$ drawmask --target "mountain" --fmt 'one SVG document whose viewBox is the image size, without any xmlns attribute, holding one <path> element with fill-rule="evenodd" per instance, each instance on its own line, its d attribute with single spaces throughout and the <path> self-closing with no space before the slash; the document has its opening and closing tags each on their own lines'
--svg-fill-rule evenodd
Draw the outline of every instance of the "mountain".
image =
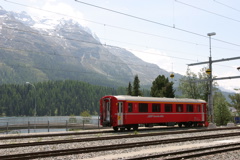
<svg viewBox="0 0 240 160">
<path fill-rule="evenodd" d="M 169 73 L 154 64 L 148 63 L 140 59 L 130 52 L 125 49 L 113 46 L 108 46 L 102 45 L 96 35 L 92 33 L 90 29 L 81 25 L 76 21 L 69 19 L 57 19 L 41 18 L 32 17 L 25 12 L 15 13 L 17 12 L 9 12 L 0 7 L 0 78 L 0 84 L 7 83 L 25 83 L 26 81 L 35 82 L 51 80 L 65 80 L 67 79 L 83 81 L 93 84 L 116 87 L 119 86 L 127 86 L 128 82 L 132 82 L 136 73 L 139 77 L 140 81 L 140 85 L 151 85 L 152 81 L 160 74 L 162 74 L 169 77 Z M 178 77 L 182 75 L 177 75 Z"/>
</svg>

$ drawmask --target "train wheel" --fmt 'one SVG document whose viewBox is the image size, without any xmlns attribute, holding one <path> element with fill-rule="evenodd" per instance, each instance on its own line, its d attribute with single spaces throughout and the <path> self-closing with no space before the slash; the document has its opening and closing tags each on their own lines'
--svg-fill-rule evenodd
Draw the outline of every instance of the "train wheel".
<svg viewBox="0 0 240 160">
<path fill-rule="evenodd" d="M 126 127 L 129 132 L 131 129 L 131 127 Z"/>
<path fill-rule="evenodd" d="M 133 130 L 135 131 L 138 130 L 138 124 L 137 124 L 133 126 Z"/>
<path fill-rule="evenodd" d="M 118 127 L 113 127 L 114 132 L 115 131 L 118 131 Z"/>
<path fill-rule="evenodd" d="M 185 126 L 186 127 L 192 127 L 193 122 L 192 124 L 192 122 L 187 122 Z"/>
<path fill-rule="evenodd" d="M 182 123 L 178 123 L 178 127 L 180 127 L 181 128 L 183 124 Z"/>
<path fill-rule="evenodd" d="M 194 127 L 197 127 L 198 125 L 197 121 L 196 123 L 195 121 L 193 124 Z"/>
<path fill-rule="evenodd" d="M 120 131 L 125 131 L 125 128 L 120 128 Z"/>
</svg>

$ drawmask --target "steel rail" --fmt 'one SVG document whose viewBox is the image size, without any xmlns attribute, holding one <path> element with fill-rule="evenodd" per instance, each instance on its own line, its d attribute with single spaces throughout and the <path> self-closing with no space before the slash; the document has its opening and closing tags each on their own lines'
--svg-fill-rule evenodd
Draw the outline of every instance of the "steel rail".
<svg viewBox="0 0 240 160">
<path fill-rule="evenodd" d="M 138 157 L 128 158 L 125 160 L 139 160 L 155 158 L 160 158 L 164 160 L 177 160 L 181 159 L 194 158 L 202 156 L 210 155 L 218 153 L 226 152 L 230 151 L 239 150 L 240 148 L 240 143 L 232 143 L 234 144 L 230 144 L 220 145 L 214 146 L 201 148 L 197 148 L 181 151 L 170 152 L 166 153 L 162 153 L 154 155 Z M 191 154 L 189 155 L 179 155 L 181 154 Z M 168 156 L 167 158 L 165 157 Z M 173 157 L 168 157 L 171 156 Z M 213 150 L 214 149 L 216 150 Z"/>
<path fill-rule="evenodd" d="M 78 135 L 95 134 L 113 133 L 125 133 L 123 132 L 109 131 L 109 130 L 107 131 L 95 131 L 81 132 L 63 133 L 44 134 L 38 134 L 26 135 L 8 136 L 0 136 L 0 140 L 20 139 L 27 138 L 32 138 L 49 137 L 65 136 Z M 197 131 L 193 130 L 194 131 L 190 131 L 187 133 L 194 132 L 203 132 L 212 131 L 223 130 L 236 129 L 240 129 L 240 127 L 230 127 L 228 128 L 215 128 L 211 129 L 201 128 L 183 128 L 186 129 L 197 129 Z M 160 128 L 142 129 L 137 131 L 148 131 L 161 130 L 178 129 L 180 128 L 173 127 L 171 128 Z M 126 133 L 132 132 L 134 131 L 126 131 Z M 163 132 L 163 134 L 166 133 L 168 132 Z M 169 132 L 170 133 L 173 131 Z M 182 127 L 181 129 L 183 129 Z M 175 132 L 174 130 L 173 132 Z"/>
<path fill-rule="evenodd" d="M 229 148 L 224 148 L 223 146 L 219 146 L 223 149 L 220 149 L 208 151 L 198 153 L 194 153 L 190 155 L 185 155 L 169 158 L 164 159 L 166 160 L 177 160 L 182 159 L 195 158 L 197 157 L 211 155 L 221 153 L 226 152 L 238 150 L 240 149 L 240 144 L 237 145 L 239 146 L 233 146 Z M 193 151 L 191 152 L 195 152 L 197 151 Z M 212 149 L 214 149 L 213 147 Z"/>
<path fill-rule="evenodd" d="M 29 138 L 33 138 L 48 137 L 66 136 L 77 135 L 93 134 L 109 133 L 113 133 L 115 131 L 92 131 L 88 132 L 80 132 L 64 133 L 59 133 L 43 134 L 38 134 L 24 135 L 12 136 L 8 136 L 0 137 L 0 140 L 5 140 L 16 139 Z"/>
<path fill-rule="evenodd" d="M 118 132 L 110 130 L 106 131 L 95 131 L 79 132 L 63 133 L 59 133 L 43 134 L 38 134 L 24 135 L 10 136 L 6 136 L 0 137 L 0 140 L 4 140 L 17 139 L 28 138 L 32 138 L 49 137 L 65 136 L 78 135 L 95 134 L 112 133 L 121 133 L 123 132 Z M 173 127 L 171 128 L 159 128 L 143 129 L 138 130 L 140 131 L 157 130 L 165 130 L 174 129 L 178 129 L 180 128 Z M 125 131 L 128 132 L 133 132 L 131 131 Z M 240 130 L 240 127 L 239 128 Z"/>
<path fill-rule="evenodd" d="M 141 147 L 155 145 L 166 144 L 182 142 L 197 140 L 203 140 L 215 138 L 230 137 L 235 136 L 239 136 L 239 133 L 228 133 L 224 134 L 212 135 L 203 136 L 189 137 L 181 138 L 167 139 L 155 141 L 140 142 L 121 144 L 111 145 L 107 145 L 94 147 L 90 147 L 71 149 L 58 150 L 41 152 L 27 153 L 22 154 L 10 155 L 0 156 L 0 160 L 13 160 L 30 159 L 39 158 L 50 157 L 63 156 L 75 154 L 81 154 L 85 153 L 96 152 L 114 150 L 131 148 L 136 147 Z"/>
<path fill-rule="evenodd" d="M 197 130 L 179 131 L 174 131 L 155 133 L 147 133 L 132 135 L 127 135 L 109 136 L 102 137 L 84 138 L 77 139 L 59 140 L 47 141 L 22 143 L 10 144 L 6 144 L 0 145 L 0 149 L 14 148 L 21 147 L 37 146 L 46 145 L 62 144 L 67 143 L 86 142 L 94 141 L 107 140 L 119 139 L 128 138 L 134 138 L 145 137 L 154 136 L 167 135 L 172 134 L 170 135 L 179 134 L 194 133 L 198 132 L 215 131 L 217 130 L 215 129 L 209 129 L 205 130 Z M 228 130 L 231 128 L 222 128 L 218 130 Z M 239 126 L 237 129 L 240 129 Z M 233 128 L 235 129 L 237 128 Z M 240 134 L 239 132 L 238 134 Z"/>
</svg>

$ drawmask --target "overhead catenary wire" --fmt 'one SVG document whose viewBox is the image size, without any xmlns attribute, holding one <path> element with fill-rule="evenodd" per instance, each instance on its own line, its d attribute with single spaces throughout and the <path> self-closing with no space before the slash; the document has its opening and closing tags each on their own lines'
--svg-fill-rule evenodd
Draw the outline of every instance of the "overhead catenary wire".
<svg viewBox="0 0 240 160">
<path fill-rule="evenodd" d="M 19 52 L 31 53 L 45 55 L 43 54 L 48 54 L 52 56 L 62 56 L 72 58 L 80 59 L 81 57 L 75 55 L 63 54 L 59 54 L 55 52 L 42 52 L 31 50 L 26 50 L 10 48 L 5 47 L 1 46 L 0 45 L 0 49 L 6 50 L 10 51 Z M 143 51 L 129 48 L 128 50 L 131 51 L 140 52 L 144 53 L 153 54 L 159 56 L 167 57 L 175 59 L 191 61 L 192 62 L 196 62 L 196 60 L 190 59 L 179 57 L 173 56 L 169 56 L 152 52 L 148 51 Z M 122 63 L 118 61 L 108 61 L 106 62 L 121 64 L 126 64 L 132 66 L 143 66 L 149 68 L 155 68 L 156 70 L 156 67 L 152 67 L 148 65 L 142 65 L 130 63 Z M 89 43 L 95 45 L 101 45 L 103 44 L 99 44 L 83 41 L 83 43 Z M 97 59 L 96 61 L 105 61 L 103 60 Z M 113 47 L 115 46 L 105 45 L 109 47 Z M 107 56 L 108 56 L 108 54 L 104 54 Z M 227 67 L 231 67 L 229 66 L 224 66 Z M 71 39 L 69 40 L 73 40 L 75 39 Z M 78 40 L 78 42 L 82 42 L 80 41 Z M 221 65 L 219 66 L 223 66 L 225 65 Z M 104 55 L 103 53 L 102 55 Z"/>
<path fill-rule="evenodd" d="M 179 31 L 180 31 L 194 35 L 206 38 L 208 38 L 208 36 L 198 33 L 184 29 L 176 27 L 173 27 L 173 26 L 162 23 L 147 19 L 132 15 L 122 12 L 117 11 L 110 9 L 99 6 L 84 2 L 79 0 L 75 0 L 76 2 L 86 5 L 97 8 L 112 12 L 118 14 L 119 14 L 133 18 L 147 22 L 152 23 L 158 25 L 159 25 L 170 28 L 175 29 Z M 221 40 L 214 38 L 211 39 L 224 43 L 240 47 L 240 44 L 237 44 Z M 236 21 L 240 22 L 240 21 L 236 20 Z M 177 0 L 175 1 L 179 2 Z M 231 19 L 230 17 L 229 19 Z"/>
<path fill-rule="evenodd" d="M 100 25 L 104 25 L 110 27 L 122 29 L 125 29 L 122 27 L 115 26 L 113 25 L 105 24 L 103 23 L 90 20 L 84 19 L 78 17 L 72 16 L 65 14 L 57 12 L 55 12 L 43 9 L 36 7 L 31 6 L 19 3 L 8 0 L 3 0 L 5 1 L 9 3 L 10 3 L 22 6 L 39 10 L 51 13 L 68 17 L 70 17 L 83 20 L 89 22 L 94 23 Z M 160 23 L 146 19 L 139 17 L 130 15 L 130 14 L 123 13 L 123 15 L 128 15 L 133 18 L 135 17 L 140 19 L 138 20 L 146 20 L 148 22 L 154 23 L 160 25 L 170 28 L 174 29 L 187 33 L 199 36 L 201 37 L 208 38 L 208 36 L 197 33 L 180 28 L 174 27 L 173 26 L 161 23 Z M 237 44 L 214 38 L 211 39 L 217 41 L 218 41 L 223 43 L 235 46 L 240 47 L 240 44 Z M 79 1 L 80 0 L 75 0 L 76 2 L 83 3 L 86 5 L 91 5 L 91 4 Z M 105 9 L 102 7 L 100 7 L 100 9 Z M 111 11 L 111 9 L 106 9 L 109 11 Z M 114 12 L 117 13 L 118 13 L 118 11 Z M 165 38 L 169 38 L 171 37 L 167 37 Z M 93 8 L 95 5 L 92 6 Z M 181 41 L 184 42 L 184 40 Z M 121 13 L 120 11 L 119 14 Z M 98 7 L 97 5 L 96 7 Z M 134 31 L 133 29 L 132 31 Z M 149 35 L 151 35 L 150 33 Z M 162 38 L 164 38 L 163 36 Z M 187 42 L 186 40 L 185 42 Z M 192 43 L 191 41 L 190 43 Z"/>
<path fill-rule="evenodd" d="M 27 5 L 14 2 L 13 1 L 5 0 L 7 2 L 22 6 L 34 9 L 40 10 L 42 11 L 51 13 L 64 16 L 67 17 L 75 18 L 78 19 L 100 25 L 104 25 L 104 27 L 108 27 L 124 30 L 137 33 L 153 36 L 167 39 L 181 42 L 186 43 L 198 45 L 205 45 L 203 44 L 199 44 L 192 42 L 179 39 L 163 36 L 150 33 L 139 31 L 135 30 L 113 25 L 103 23 L 90 20 L 84 19 L 78 17 L 72 16 L 66 14 L 58 13 L 60 12 L 55 12 L 43 9 L 40 8 Z"/>
<path fill-rule="evenodd" d="M 240 10 L 235 8 L 223 3 L 216 0 L 213 0 L 214 2 L 224 6 L 231 9 L 236 11 L 239 12 L 240 12 Z"/>
<path fill-rule="evenodd" d="M 30 33 L 33 34 L 37 34 L 43 36 L 53 37 L 57 38 L 62 39 L 73 41 L 76 41 L 81 43 L 85 43 L 101 46 L 104 44 L 91 42 L 90 41 L 80 40 L 72 38 L 70 38 L 59 36 L 50 35 L 45 33 L 43 33 L 32 31 L 26 30 L 28 31 L 21 29 L 8 27 L 6 26 L 1 26 L 4 28 L 13 30 L 17 31 Z M 135 50 L 137 49 L 126 48 L 127 50 L 132 51 L 140 52 L 144 53 L 153 54 L 158 56 L 162 56 L 172 58 L 181 60 L 185 60 L 189 61 L 196 62 L 196 60 L 192 59 L 185 58 L 173 56 L 166 55 L 154 53 L 153 52 L 145 51 Z M 60 56 L 66 56 L 76 58 L 81 58 L 79 57 L 68 55 L 62 55 L 54 53 L 53 54 L 53 55 Z M 115 47 L 110 45 L 105 44 L 103 45 L 110 47 Z M 16 50 L 19 51 L 24 52 L 24 50 Z M 42 52 L 38 52 L 34 51 L 36 53 L 40 53 Z M 28 50 L 25 51 L 29 52 Z M 227 65 L 226 67 L 228 67 Z"/>
<path fill-rule="evenodd" d="M 105 27 L 109 27 L 118 29 L 127 31 L 141 34 L 155 37 L 160 38 L 171 40 L 180 42 L 194 45 L 207 46 L 209 45 L 206 44 L 202 44 L 196 43 L 189 41 L 178 39 L 165 36 L 155 34 L 144 32 L 137 30 L 130 29 L 122 27 L 111 25 L 107 24 L 103 24 L 105 29 Z M 100 38 L 103 39 L 108 39 L 106 38 Z M 16 21 L 11 21 L 14 22 L 18 22 Z M 217 46 L 216 48 L 218 48 Z"/>
<path fill-rule="evenodd" d="M 28 31 L 21 29 L 8 27 L 6 26 L 2 26 L 2 28 L 18 31 L 23 32 L 34 34 L 37 34 L 43 36 L 52 37 L 68 40 L 75 41 L 83 43 L 87 43 L 97 45 L 103 46 L 101 45 L 104 45 L 100 43 L 96 43 L 88 41 L 75 39 L 73 38 L 62 37 L 54 35 L 50 35 L 46 33 L 42 33 L 33 31 L 26 30 Z M 170 57 L 172 58 L 186 60 L 194 61 L 196 60 L 190 59 L 186 59 L 181 57 L 177 57 L 164 55 L 156 54 L 160 56 Z M 107 44 L 103 44 L 105 45 L 106 46 L 113 47 L 115 47 Z M 128 50 L 133 50 L 134 52 L 134 49 L 128 48 Z M 150 53 L 151 55 L 151 52 L 144 52 L 146 53 Z M 175 52 L 177 51 L 173 51 L 171 52 Z M 204 57 L 206 56 L 201 56 Z M 122 43 L 124 43 L 123 41 Z M 182 51 L 181 53 L 183 53 Z"/>
<path fill-rule="evenodd" d="M 230 17 L 225 16 L 211 11 L 208 11 L 208 10 L 197 7 L 190 4 L 185 3 L 178 0 L 174 0 L 180 4 L 193 8 L 206 12 L 220 17 L 233 21 L 238 22 L 240 22 L 240 20 L 234 19 Z"/>
<path fill-rule="evenodd" d="M 66 16 L 70 17 L 68 16 L 70 15 L 60 14 L 62 13 L 53 12 L 45 10 L 38 8 L 33 7 L 36 9 L 39 9 L 43 11 L 52 12 L 50 13 L 58 14 Z M 220 40 L 220 41 L 225 43 L 232 44 L 232 43 Z M 92 21 L 90 22 L 101 24 L 101 23 L 96 22 Z M 128 30 L 131 31 L 135 31 L 135 33 L 137 31 L 134 30 Z M 143 33 L 144 34 L 148 34 L 148 33 L 141 32 Z M 30 7 L 32 6 L 27 6 L 26 4 L 26 7 Z M 18 3 L 17 3 L 19 5 L 23 5 Z M 109 25 L 109 26 L 114 27 L 114 26 Z M 118 27 L 123 29 L 125 29 L 121 27 L 120 27 Z M 140 34 L 141 30 L 140 32 L 138 30 L 137 33 L 138 31 Z M 164 38 L 168 38 L 166 37 L 161 37 Z M 16 2 L 12 2 L 10 3 L 14 3 Z M 173 40 L 175 39 L 169 38 Z M 4 0 L 7 1 L 9 0 Z M 67 39 L 70 40 L 72 39 Z M 84 42 L 87 43 L 89 42 Z M 176 58 L 178 57 L 173 57 Z M 125 28 L 127 30 L 129 29 L 127 29 Z M 184 42 L 183 40 L 182 42 Z M 99 45 L 101 45 L 100 43 Z M 235 45 L 234 43 L 233 45 Z M 169 57 L 171 57 L 170 55 Z M 193 61 L 195 61 L 194 59 Z"/>
<path fill-rule="evenodd" d="M 82 57 L 78 56 L 75 56 L 63 54 L 58 54 L 54 52 L 50 53 L 52 52 L 42 52 L 31 50 L 25 50 L 10 48 L 0 46 L 0 49 L 14 52 L 19 52 L 32 53 L 42 55 L 47 54 L 53 56 L 62 56 L 72 58 L 80 59 Z M 145 66 L 147 65 L 142 65 L 130 63 L 122 63 L 118 61 L 111 61 L 107 60 L 109 61 L 104 60 L 96 59 L 96 61 L 103 61 L 119 64 L 125 64 L 135 66 L 142 66 L 150 68 L 157 68 L 155 67 L 150 67 L 149 65 Z M 157 54 L 156 53 L 140 51 L 141 50 L 136 50 L 134 51 L 147 53 L 151 54 L 155 54 L 159 56 L 162 56 L 169 57 L 169 56 Z M 178 58 L 180 60 L 187 60 L 192 62 L 196 62 L 195 60 L 189 59 L 178 57 L 173 57 L 173 56 L 170 58 Z M 109 55 L 107 54 L 106 54 L 107 56 Z"/>
<path fill-rule="evenodd" d="M 55 35 L 50 34 L 37 31 L 28 30 L 24 30 L 22 29 L 9 27 L 5 25 L 2 25 L 2 28 L 18 31 L 23 32 L 34 34 L 37 34 L 42 36 L 53 37 L 63 39 L 74 41 L 76 41 L 84 43 L 88 43 L 98 45 L 104 45 L 98 42 L 96 43 L 82 40 L 70 38 L 64 37 L 62 37 Z M 168 51 L 178 53 L 184 54 L 188 54 L 188 53 L 177 51 L 163 49 L 155 48 L 151 47 L 151 48 L 163 51 Z M 147 46 L 142 46 L 138 44 L 136 44 L 124 42 L 114 40 L 106 39 L 107 40 L 116 42 L 121 43 L 129 44 L 134 45 L 140 47 L 145 47 Z M 165 55 L 163 56 L 168 57 L 178 59 L 183 59 L 185 58 L 178 57 L 174 57 L 170 55 L 170 56 Z M 214 48 L 229 49 L 227 48 L 218 47 L 214 46 Z M 199 44 L 194 44 L 197 45 L 203 46 L 207 46 L 209 45 Z M 114 47 L 111 45 L 107 45 L 105 42 L 104 46 Z M 202 55 L 197 55 L 195 56 L 205 57 L 207 57 Z M 196 61 L 192 59 L 191 59 L 187 59 L 185 60 Z M 135 49 L 129 48 L 127 49 L 129 50 L 133 50 Z M 63 32 L 67 33 L 71 33 L 69 32 L 63 31 Z M 148 52 L 142 51 L 144 52 L 142 53 L 150 53 Z M 20 22 L 18 21 L 11 21 L 14 22 Z M 157 54 L 160 56 L 162 56 L 162 55 Z M 240 50 L 235 50 L 238 51 Z M 76 34 L 78 34 L 77 32 Z"/>
<path fill-rule="evenodd" d="M 146 34 L 154 36 L 157 36 L 161 38 L 165 38 L 173 40 L 176 40 L 182 42 L 189 43 L 197 45 L 201 45 L 204 46 L 202 45 L 204 44 L 198 44 L 186 41 L 174 39 L 172 38 L 160 36 L 158 35 L 150 34 L 143 32 L 134 30 L 130 30 L 125 28 L 114 26 L 108 25 L 104 25 L 107 26 L 113 27 L 115 28 L 122 29 L 134 32 L 137 32 L 142 34 Z M 60 13 L 45 10 L 41 9 L 40 10 L 52 13 L 58 14 Z M 179 59 L 177 58 L 183 59 L 180 57 L 175 57 L 175 59 Z M 101 24 L 96 22 L 91 21 L 91 22 L 99 24 Z M 61 14 L 60 15 L 68 16 L 69 15 Z M 73 39 L 67 39 L 70 40 L 75 40 Z M 18 3 L 16 3 L 19 5 L 22 5 Z M 35 7 L 33 8 L 38 9 L 40 8 L 36 8 Z M 30 7 L 32 6 L 28 6 L 26 7 Z M 45 36 L 49 36 L 51 35 L 47 35 Z M 90 42 L 86 42 L 84 43 L 88 43 Z M 168 56 L 171 57 L 172 59 L 172 56 Z M 208 45 L 204 45 L 205 46 L 206 46 Z M 192 61 L 194 61 L 193 59 Z"/>
<path fill-rule="evenodd" d="M 207 36 L 197 33 L 183 29 L 171 26 L 172 25 L 169 25 L 162 23 L 147 19 L 136 16 L 121 12 L 110 9 L 95 5 L 81 1 L 77 0 L 74 0 L 79 3 L 80 3 L 93 7 L 105 10 L 119 14 L 133 18 L 147 22 L 159 25 L 170 28 L 173 28 L 177 30 L 192 34 L 197 35 L 203 37 L 207 37 Z"/>
</svg>

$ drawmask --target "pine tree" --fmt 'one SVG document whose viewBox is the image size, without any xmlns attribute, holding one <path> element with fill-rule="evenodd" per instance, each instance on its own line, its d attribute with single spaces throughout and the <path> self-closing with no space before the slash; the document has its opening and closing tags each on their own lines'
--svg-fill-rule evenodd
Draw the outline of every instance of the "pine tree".
<svg viewBox="0 0 240 160">
<path fill-rule="evenodd" d="M 130 81 L 129 84 L 127 88 L 127 95 L 132 95 L 132 86 Z"/>
<path fill-rule="evenodd" d="M 140 90 L 140 81 L 138 77 L 138 76 L 137 74 L 134 78 L 133 87 L 132 96 L 142 96 L 142 92 Z"/>
<path fill-rule="evenodd" d="M 153 97 L 166 97 L 173 98 L 175 96 L 174 93 L 175 91 L 173 89 L 173 82 L 169 82 L 168 78 L 164 78 L 166 77 L 163 75 L 159 75 L 152 83 L 152 85 L 150 95 Z"/>
</svg>

